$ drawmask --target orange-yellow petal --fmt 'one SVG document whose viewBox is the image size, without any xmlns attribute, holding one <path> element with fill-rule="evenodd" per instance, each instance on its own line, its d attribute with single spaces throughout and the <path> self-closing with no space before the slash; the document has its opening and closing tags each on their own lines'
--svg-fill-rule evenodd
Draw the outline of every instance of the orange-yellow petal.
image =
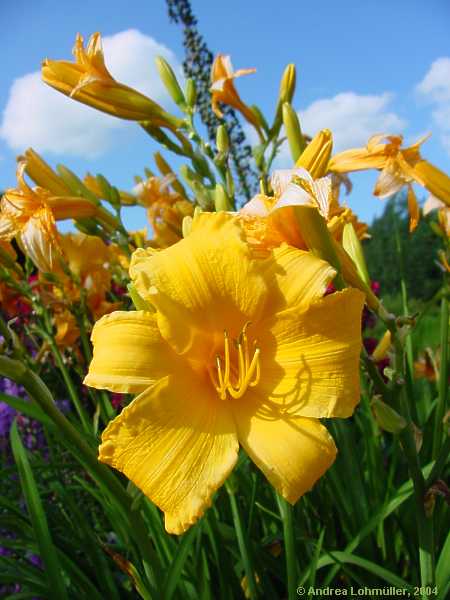
<svg viewBox="0 0 450 600">
<path fill-rule="evenodd" d="M 261 378 L 256 390 L 269 399 L 270 404 L 292 414 L 305 417 L 349 417 L 359 401 L 359 359 L 361 348 L 361 317 L 365 296 L 358 290 L 349 288 L 341 292 L 336 292 L 316 302 L 303 312 L 295 308 L 287 310 L 259 324 L 258 343 L 260 348 Z"/>
<path fill-rule="evenodd" d="M 20 232 L 20 240 L 23 246 L 24 251 L 31 259 L 40 271 L 49 272 L 53 270 L 57 262 L 57 258 L 60 254 L 56 228 L 53 216 L 51 211 L 47 206 L 43 206 L 34 213 Z"/>
<path fill-rule="evenodd" d="M 409 185 L 408 188 L 407 198 L 408 208 L 410 218 L 409 225 L 409 231 L 412 232 L 416 229 L 420 218 L 420 211 L 416 196 L 414 191 L 411 185 Z"/>
<path fill-rule="evenodd" d="M 333 439 L 319 420 L 300 417 L 275 404 L 268 404 L 263 396 L 254 391 L 247 392 L 244 398 L 232 402 L 232 408 L 240 443 L 253 461 L 282 496 L 291 503 L 295 503 L 302 495 L 308 491 L 333 463 L 336 455 L 336 449 Z"/>
<path fill-rule="evenodd" d="M 157 326 L 154 314 L 142 311 L 117 311 L 101 318 L 95 325 L 92 333 L 93 357 L 89 370 L 84 382 L 87 386 L 123 393 L 139 393 L 145 390 L 162 377 L 175 372 L 179 364 L 179 360 L 167 343 L 162 339 Z"/>
<path fill-rule="evenodd" d="M 235 465 L 238 452 L 238 445 L 234 422 L 228 404 L 219 400 L 211 385 L 190 372 L 179 370 L 176 375 L 164 378 L 138 397 L 107 427 L 102 436 L 99 458 L 122 472 L 140 488 L 165 514 L 165 526 L 169 533 L 181 534 L 202 516 L 205 510 L 210 504 L 213 493 L 220 487 Z"/>
<path fill-rule="evenodd" d="M 442 201 L 448 206 L 450 206 L 450 177 L 445 173 L 427 161 L 425 160 L 421 160 L 413 167 L 414 179 L 420 184 L 430 191 L 431 194 Z"/>
</svg>

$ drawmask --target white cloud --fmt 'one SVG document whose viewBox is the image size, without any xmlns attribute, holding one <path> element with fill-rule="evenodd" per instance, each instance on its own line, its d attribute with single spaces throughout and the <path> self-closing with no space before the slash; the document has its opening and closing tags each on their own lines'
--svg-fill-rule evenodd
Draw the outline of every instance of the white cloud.
<svg viewBox="0 0 450 600">
<path fill-rule="evenodd" d="M 330 129 L 333 135 L 333 147 L 336 152 L 356 147 L 365 146 L 369 138 L 376 133 L 400 133 L 408 124 L 394 112 L 388 109 L 394 95 L 387 93 L 376 95 L 361 95 L 354 92 L 342 92 L 333 97 L 316 100 L 304 109 L 298 111 L 302 129 L 304 133 L 313 136 L 320 130 L 326 128 Z M 287 142 L 282 146 L 274 164 L 274 168 L 286 168 L 292 164 L 291 156 Z"/>
<path fill-rule="evenodd" d="M 423 98 L 434 106 L 432 113 L 433 120 L 441 132 L 440 139 L 442 144 L 450 156 L 450 57 L 441 57 L 433 62 L 422 81 L 416 86 L 416 90 Z"/>
<path fill-rule="evenodd" d="M 22 151 L 30 145 L 38 151 L 91 157 L 100 155 L 113 145 L 115 139 L 127 126 L 125 122 L 74 101 L 41 82 L 40 72 L 36 71 L 16 79 L 11 86 L 0 129 L 0 135 L 12 150 Z M 170 101 L 157 72 L 154 61 L 155 55 L 161 55 L 168 60 L 178 74 L 181 70 L 175 55 L 172 51 L 152 38 L 134 29 L 130 29 L 103 39 L 106 63 L 113 76 L 119 81 L 142 92 L 163 105 L 170 105 Z"/>
<path fill-rule="evenodd" d="M 333 132 L 334 148 L 338 151 L 365 145 L 370 137 L 376 133 L 398 133 L 405 128 L 406 124 L 396 113 L 389 111 L 389 105 L 392 100 L 392 94 L 386 93 L 378 95 L 360 95 L 353 92 L 343 92 L 331 98 L 321 99 L 313 102 L 306 109 L 298 111 L 303 130 L 310 135 L 315 135 L 320 129 L 327 128 Z"/>
</svg>

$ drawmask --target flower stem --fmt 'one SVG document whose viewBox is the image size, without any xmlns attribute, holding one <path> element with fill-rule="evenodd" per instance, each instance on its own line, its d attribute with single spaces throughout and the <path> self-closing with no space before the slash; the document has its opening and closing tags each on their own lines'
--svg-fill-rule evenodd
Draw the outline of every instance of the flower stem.
<svg viewBox="0 0 450 600">
<path fill-rule="evenodd" d="M 297 558 L 295 546 L 295 539 L 293 519 L 293 507 L 281 496 L 277 492 L 276 497 L 283 524 L 283 528 L 286 562 L 288 600 L 293 600 L 297 598 L 296 590 L 298 581 L 297 580 L 298 573 L 297 562 Z"/>
<path fill-rule="evenodd" d="M 255 571 L 251 557 L 249 545 L 249 541 L 244 530 L 241 516 L 236 498 L 235 491 L 228 480 L 225 485 L 229 498 L 236 535 L 241 556 L 248 585 L 249 596 L 251 600 L 257 598 L 257 588 L 256 584 Z"/>
<path fill-rule="evenodd" d="M 413 484 L 416 507 L 416 515 L 418 530 L 420 572 L 422 589 L 427 586 L 434 585 L 435 577 L 434 542 L 433 520 L 432 516 L 428 518 L 425 512 L 425 496 L 426 490 L 425 481 L 420 467 L 419 460 L 415 444 L 413 429 L 406 392 L 404 387 L 401 392 L 400 400 L 402 411 L 408 422 L 407 426 L 400 435 L 403 450 L 408 463 L 408 467 Z M 424 600 L 428 597 L 423 595 Z"/>
<path fill-rule="evenodd" d="M 59 349 L 51 336 L 47 336 L 47 343 L 49 344 L 58 367 L 61 373 L 67 388 L 68 392 L 78 414 L 84 430 L 89 433 L 92 433 L 92 428 L 85 410 L 81 402 L 74 384 L 67 369 Z"/>
<path fill-rule="evenodd" d="M 449 333 L 449 310 L 448 301 L 444 294 L 441 303 L 441 328 L 440 335 L 441 357 L 439 373 L 438 402 L 435 415 L 432 458 L 436 459 L 442 445 L 443 429 L 443 420 L 447 410 L 448 392 L 448 355 Z"/>
</svg>

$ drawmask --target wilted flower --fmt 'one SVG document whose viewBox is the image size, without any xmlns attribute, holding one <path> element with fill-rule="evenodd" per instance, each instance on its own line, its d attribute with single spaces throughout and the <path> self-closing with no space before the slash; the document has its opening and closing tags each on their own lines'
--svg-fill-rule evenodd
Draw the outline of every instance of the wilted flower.
<svg viewBox="0 0 450 600">
<path fill-rule="evenodd" d="M 324 297 L 326 286 L 336 273 L 329 265 L 308 253 L 283 245 L 264 259 L 254 259 L 238 216 L 201 213 L 194 221 L 190 235 L 164 251 L 136 250 L 129 272 L 138 294 L 157 311 L 113 312 L 96 323 L 93 332 L 94 355 L 85 384 L 118 392 L 140 394 L 103 432 L 99 459 L 124 472 L 135 484 L 165 512 L 167 531 L 181 534 L 202 515 L 216 489 L 221 485 L 236 464 L 239 442 L 278 491 L 292 504 L 309 489 L 333 462 L 336 451 L 332 438 L 318 420 L 322 417 L 348 417 L 359 400 L 358 362 L 361 345 L 360 325 L 363 295 L 352 288 Z"/>
</svg>

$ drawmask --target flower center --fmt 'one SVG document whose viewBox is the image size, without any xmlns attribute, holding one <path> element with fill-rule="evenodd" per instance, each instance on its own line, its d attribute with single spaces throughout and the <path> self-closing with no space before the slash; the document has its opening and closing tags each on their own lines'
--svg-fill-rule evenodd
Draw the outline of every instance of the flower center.
<svg viewBox="0 0 450 600">
<path fill-rule="evenodd" d="M 233 353 L 237 359 L 237 369 L 233 360 L 228 333 L 224 330 L 224 352 L 222 357 L 217 354 L 215 364 L 216 375 L 213 367 L 209 367 L 208 372 L 212 382 L 221 399 L 226 400 L 227 391 L 231 397 L 236 399 L 241 398 L 249 387 L 253 387 L 258 384 L 260 377 L 260 364 L 259 360 L 260 350 L 257 346 L 257 342 L 253 341 L 253 355 L 250 360 L 250 349 L 246 331 L 251 322 L 247 322 L 244 326 L 237 340 L 233 340 L 235 348 L 235 353 Z"/>
</svg>

